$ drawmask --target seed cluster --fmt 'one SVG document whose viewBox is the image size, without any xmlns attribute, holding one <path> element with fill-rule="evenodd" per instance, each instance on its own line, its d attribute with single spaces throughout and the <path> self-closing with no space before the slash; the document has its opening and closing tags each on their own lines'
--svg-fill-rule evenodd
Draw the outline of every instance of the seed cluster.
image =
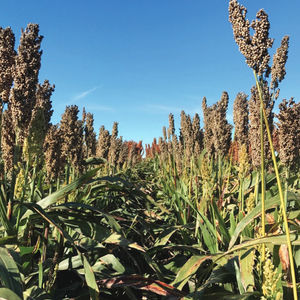
<svg viewBox="0 0 300 300">
<path fill-rule="evenodd" d="M 273 39 L 269 39 L 269 34 L 270 24 L 267 15 L 264 10 L 259 10 L 256 15 L 256 20 L 253 20 L 250 25 L 250 21 L 246 19 L 247 9 L 243 6 L 239 4 L 236 0 L 231 0 L 229 3 L 229 20 L 232 25 L 233 30 L 234 38 L 238 46 L 240 51 L 244 56 L 249 67 L 256 71 L 257 75 L 263 75 L 266 71 L 267 75 L 270 71 L 269 63 L 270 59 L 270 56 L 268 52 L 268 48 L 271 48 L 273 44 Z M 250 27 L 255 31 L 252 37 L 250 31 Z"/>
<path fill-rule="evenodd" d="M 84 122 L 84 157 L 87 158 L 92 157 L 96 155 L 96 142 L 97 144 L 96 138 L 96 134 L 94 131 L 93 122 L 94 124 L 94 119 L 93 114 L 89 113 L 87 113 L 85 117 L 86 118 L 83 118 L 82 122 Z"/>
<path fill-rule="evenodd" d="M 83 159 L 83 130 L 82 121 L 78 119 L 78 114 L 79 110 L 76 105 L 72 105 L 66 107 L 64 114 L 62 116 L 60 123 L 60 129 L 62 137 L 62 143 L 61 148 L 62 152 L 62 156 L 64 160 L 72 165 L 76 170 L 81 170 L 83 165 L 82 163 Z"/>
<path fill-rule="evenodd" d="M 235 130 L 235 140 L 238 141 L 239 145 L 244 145 L 248 146 L 249 142 L 248 140 L 249 126 L 249 117 L 248 104 L 247 95 L 243 93 L 238 93 L 234 102 L 233 113 L 233 118 Z"/>
<path fill-rule="evenodd" d="M 284 36 L 281 42 L 281 45 L 277 50 L 273 57 L 273 64 L 271 68 L 271 88 L 277 88 L 279 83 L 283 80 L 286 74 L 285 66 L 287 61 L 288 56 L 289 38 L 288 36 Z"/>
<path fill-rule="evenodd" d="M 300 103 L 296 103 L 292 97 L 288 102 L 285 98 L 279 106 L 280 111 L 277 117 L 279 122 L 278 123 L 279 153 L 280 161 L 285 165 L 289 167 L 295 167 L 300 156 Z"/>
<path fill-rule="evenodd" d="M 39 26 L 36 24 L 28 24 L 26 28 L 22 33 L 17 55 L 15 59 L 15 65 L 13 73 L 13 80 L 14 84 L 10 94 L 9 105 L 11 106 L 13 122 L 17 130 L 18 143 L 21 145 L 24 138 L 28 132 L 28 128 L 31 118 L 32 112 L 35 106 L 36 100 L 36 87 L 38 83 L 38 76 L 41 64 L 41 58 L 42 52 L 40 48 L 43 37 L 39 35 Z"/>
<path fill-rule="evenodd" d="M 218 155 L 224 157 L 228 154 L 231 143 L 231 137 L 232 125 L 228 123 L 226 116 L 228 106 L 229 98 L 227 92 L 223 92 L 221 99 L 217 103 L 214 110 L 212 115 L 213 117 L 213 137 L 214 147 Z"/>
<path fill-rule="evenodd" d="M 10 27 L 4 29 L 0 27 L 0 99 L 0 114 L 2 111 L 2 107 L 3 103 L 7 103 L 9 99 L 9 94 L 13 80 L 13 72 L 15 61 L 15 56 L 16 54 L 14 49 L 15 43 L 15 37 Z"/>
<path fill-rule="evenodd" d="M 45 165 L 48 183 L 57 178 L 58 178 L 63 169 L 64 164 L 62 154 L 61 156 L 62 137 L 61 132 L 57 125 L 51 125 L 48 130 L 45 139 L 43 146 L 45 158 Z"/>
<path fill-rule="evenodd" d="M 258 91 L 255 85 L 251 90 L 251 97 L 249 103 L 249 118 L 250 122 L 249 127 L 249 140 L 251 148 L 251 152 L 252 162 L 255 167 L 259 167 L 261 162 L 261 146 L 260 113 L 261 105 Z M 264 104 L 266 111 L 267 118 L 269 127 L 271 132 L 273 131 L 273 125 L 274 113 L 272 112 L 274 104 L 274 100 L 272 100 L 269 89 L 267 81 L 263 81 L 263 94 Z M 268 141 L 266 129 L 264 124 L 263 130 L 264 134 L 264 156 L 266 160 L 271 158 L 270 146 Z"/>
</svg>

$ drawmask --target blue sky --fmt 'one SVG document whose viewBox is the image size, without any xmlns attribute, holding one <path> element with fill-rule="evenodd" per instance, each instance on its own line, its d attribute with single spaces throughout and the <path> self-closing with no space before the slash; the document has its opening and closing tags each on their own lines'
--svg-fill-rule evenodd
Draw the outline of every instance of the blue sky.
<svg viewBox="0 0 300 300">
<path fill-rule="evenodd" d="M 231 26 L 228 20 L 228 1 L 222 0 L 203 1 L 199 0 L 89 0 L 85 1 L 31 0 L 23 1 L 12 0 L 1 3 L 0 18 L 0 26 L 4 27 L 11 26 L 16 35 L 18 45 L 21 28 L 25 28 L 28 22 L 40 24 L 40 32 L 44 37 L 42 45 L 43 53 L 40 83 L 47 79 L 57 86 L 52 98 L 54 111 L 52 122 L 58 123 L 66 105 L 77 104 L 81 110 L 84 105 L 86 110 L 94 114 L 96 133 L 102 124 L 110 131 L 114 121 L 119 121 L 119 133 L 125 139 L 142 140 L 146 143 L 150 143 L 153 137 L 160 137 L 163 125 L 168 126 L 168 115 L 171 111 L 175 115 L 176 127 L 179 128 L 179 116 L 182 109 L 193 116 L 196 111 L 202 116 L 201 109 L 202 98 L 206 96 L 209 105 L 218 101 L 224 89 L 229 93 L 230 103 L 227 119 L 232 120 L 232 108 L 234 99 L 239 90 L 249 94 L 253 81 L 252 72 L 246 65 L 233 39 Z M 274 48 L 279 47 L 282 36 L 286 34 L 290 35 L 290 46 L 286 80 L 282 81 L 280 99 L 294 97 L 298 103 L 300 96 L 300 58 L 300 27 L 298 21 L 300 2 L 296 0 L 283 1 L 275 0 L 240 0 L 248 9 L 248 18 L 253 19 L 260 8 L 264 8 L 269 15 L 271 26 L 270 36 L 275 38 Z"/>
</svg>

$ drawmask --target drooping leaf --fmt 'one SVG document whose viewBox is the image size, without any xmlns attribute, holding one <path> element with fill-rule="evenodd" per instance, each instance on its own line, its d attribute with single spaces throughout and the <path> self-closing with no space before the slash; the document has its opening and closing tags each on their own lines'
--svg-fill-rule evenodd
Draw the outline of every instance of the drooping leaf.
<svg viewBox="0 0 300 300">
<path fill-rule="evenodd" d="M 1 287 L 0 290 L 0 300 L 22 300 L 23 298 L 18 296 L 17 294 L 8 288 L 4 287 Z"/>
<path fill-rule="evenodd" d="M 9 289 L 17 295 L 22 299 L 23 297 L 23 290 L 22 283 L 18 267 L 12 256 L 6 248 L 4 248 L 0 247 L 0 274 L 1 282 L 3 286 Z"/>
<path fill-rule="evenodd" d="M 125 272 L 125 268 L 124 267 L 116 257 L 112 254 L 108 254 L 104 256 L 103 256 L 100 258 L 99 259 L 100 262 L 106 265 L 107 265 L 112 268 L 120 274 L 123 274 Z"/>
<path fill-rule="evenodd" d="M 178 229 L 175 229 L 171 227 L 172 228 L 168 228 L 163 231 L 156 241 L 154 245 L 155 246 L 161 246 L 166 244 L 170 238 L 174 233 Z"/>
<path fill-rule="evenodd" d="M 92 300 L 99 300 L 99 289 L 97 283 L 95 279 L 95 276 L 93 271 L 92 268 L 84 255 L 82 255 L 83 265 L 84 265 L 85 277 L 87 284 L 89 288 L 90 294 Z"/>
<path fill-rule="evenodd" d="M 181 298 L 185 296 L 185 293 L 177 289 L 171 285 L 165 283 L 161 281 L 149 278 L 145 278 L 139 275 L 131 275 L 129 276 L 121 276 L 104 280 L 99 280 L 99 284 L 106 287 L 110 289 L 120 287 L 131 287 L 142 290 L 149 291 L 158 295 L 165 296 L 174 296 L 178 298 Z"/>
<path fill-rule="evenodd" d="M 234 232 L 232 235 L 231 240 L 229 245 L 229 249 L 232 248 L 236 241 L 239 235 L 247 225 L 253 221 L 253 220 L 261 215 L 261 205 L 259 202 L 258 205 L 248 214 L 238 223 Z M 270 198 L 266 200 L 265 205 L 265 209 L 267 210 L 271 208 L 273 208 L 279 205 L 280 205 L 280 200 L 279 195 L 275 195 L 277 196 Z M 293 193 L 289 192 L 289 197 L 288 199 L 294 198 L 297 196 Z"/>
<path fill-rule="evenodd" d="M 57 191 L 49 195 L 43 199 L 36 203 L 40 206 L 40 207 L 44 209 L 53 204 L 58 202 L 59 200 L 63 198 L 69 193 L 76 190 L 77 189 L 83 184 L 88 182 L 89 180 L 95 176 L 99 169 L 100 168 L 96 168 L 96 169 L 91 170 L 86 173 L 76 180 L 69 184 L 64 187 L 61 188 Z M 29 210 L 28 209 L 22 217 L 21 220 L 23 220 L 29 217 L 33 212 Z"/>
<path fill-rule="evenodd" d="M 245 291 L 252 292 L 254 287 L 255 287 L 254 274 L 253 270 L 254 266 L 255 254 L 255 250 L 251 248 L 246 250 L 241 250 L 239 253 L 239 261 L 241 276 L 241 283 L 242 283 L 245 290 Z"/>
<path fill-rule="evenodd" d="M 50 300 L 53 298 L 43 290 L 36 286 L 33 286 L 29 288 L 23 293 L 24 299 L 25 300 Z"/>
<path fill-rule="evenodd" d="M 133 243 L 124 238 L 119 234 L 115 233 L 112 234 L 112 235 L 107 238 L 107 239 L 103 241 L 103 243 L 112 244 L 120 245 L 120 246 L 133 248 L 143 252 L 145 252 L 145 251 L 141 246 L 136 243 Z"/>
<path fill-rule="evenodd" d="M 195 274 L 201 265 L 201 264 L 207 260 L 211 259 L 212 256 L 192 256 L 183 266 L 178 273 L 172 285 L 177 285 L 179 289 L 183 289 L 182 288 L 190 278 L 193 274 Z"/>
</svg>

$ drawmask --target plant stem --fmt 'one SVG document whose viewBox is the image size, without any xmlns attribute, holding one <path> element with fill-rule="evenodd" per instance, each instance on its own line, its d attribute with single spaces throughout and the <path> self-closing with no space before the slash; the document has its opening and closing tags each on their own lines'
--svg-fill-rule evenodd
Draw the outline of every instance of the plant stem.
<svg viewBox="0 0 300 300">
<path fill-rule="evenodd" d="M 262 236 L 265 237 L 265 167 L 264 158 L 265 160 L 264 153 L 264 136 L 263 117 L 263 101 L 261 101 L 260 104 L 260 128 L 261 148 L 261 198 L 262 224 Z M 262 264 L 264 263 L 265 259 L 265 244 L 262 244 Z M 257 81 L 257 85 L 260 87 L 259 83 Z"/>
<path fill-rule="evenodd" d="M 297 293 L 297 289 L 295 273 L 295 268 L 293 258 L 292 247 L 289 229 L 288 226 L 288 221 L 285 207 L 285 203 L 283 193 L 281 182 L 279 175 L 278 167 L 275 155 L 274 146 L 273 148 L 272 138 L 268 124 L 268 122 L 263 102 L 262 93 L 261 88 L 258 81 L 256 72 L 254 70 L 254 75 L 259 94 L 260 99 L 263 112 L 264 121 L 266 126 L 267 133 L 271 151 L 272 158 L 276 176 L 278 187 L 281 205 L 282 209 L 284 225 L 286 233 L 287 242 L 289 257 L 291 273 L 293 289 L 294 300 L 298 299 Z"/>
</svg>

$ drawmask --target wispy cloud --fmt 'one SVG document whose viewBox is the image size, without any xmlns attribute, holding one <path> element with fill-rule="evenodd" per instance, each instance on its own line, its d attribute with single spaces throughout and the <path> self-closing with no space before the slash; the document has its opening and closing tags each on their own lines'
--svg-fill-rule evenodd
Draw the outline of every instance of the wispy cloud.
<svg viewBox="0 0 300 300">
<path fill-rule="evenodd" d="M 84 98 L 90 94 L 92 93 L 99 88 L 101 87 L 97 86 L 95 87 L 94 87 L 91 89 L 85 91 L 78 94 L 73 97 L 73 100 L 76 101 L 80 100 Z"/>
<path fill-rule="evenodd" d="M 98 86 L 96 86 L 92 88 L 79 93 L 72 97 L 69 102 L 70 103 L 78 102 L 78 101 L 83 99 L 89 95 L 91 94 L 98 89 L 100 89 L 104 86 L 100 85 Z"/>
</svg>

